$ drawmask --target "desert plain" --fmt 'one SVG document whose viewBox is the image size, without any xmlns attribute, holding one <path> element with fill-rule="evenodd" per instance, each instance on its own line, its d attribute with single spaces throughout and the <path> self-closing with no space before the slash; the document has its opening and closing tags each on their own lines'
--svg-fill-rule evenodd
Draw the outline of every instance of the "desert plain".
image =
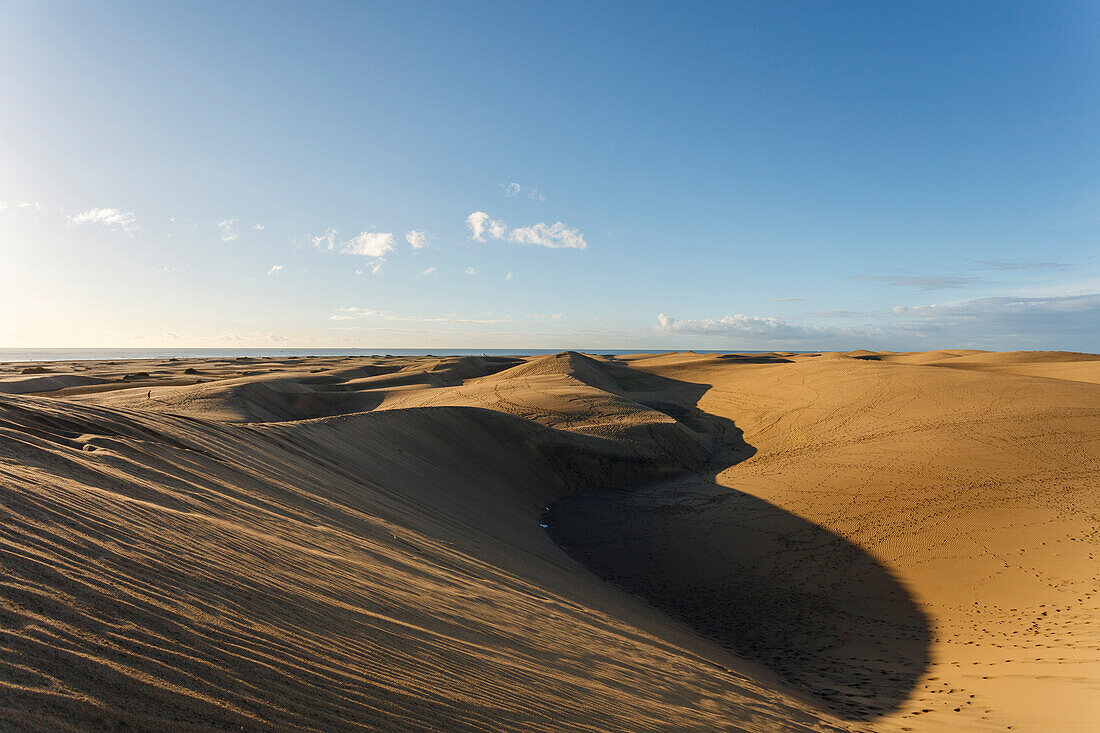
<svg viewBox="0 0 1100 733">
<path fill-rule="evenodd" d="M 531 357 L 345 357 L 174 359 L 0 364 L 0 729 L 38 730 L 981 731 L 1091 731 L 1100 714 L 1100 356 L 1072 353 L 955 351 L 858 353 L 558 355 Z"/>
</svg>

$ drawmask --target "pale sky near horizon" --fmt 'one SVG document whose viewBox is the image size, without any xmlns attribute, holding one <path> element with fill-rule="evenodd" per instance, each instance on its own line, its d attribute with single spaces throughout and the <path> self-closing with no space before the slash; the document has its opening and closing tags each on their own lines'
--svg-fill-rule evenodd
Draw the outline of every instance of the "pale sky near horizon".
<svg viewBox="0 0 1100 733">
<path fill-rule="evenodd" d="M 331 347 L 825 349 L 959 348 L 1100 350 L 1100 6 L 1091 2 L 510 3 L 0 2 L 0 347 Z"/>
</svg>

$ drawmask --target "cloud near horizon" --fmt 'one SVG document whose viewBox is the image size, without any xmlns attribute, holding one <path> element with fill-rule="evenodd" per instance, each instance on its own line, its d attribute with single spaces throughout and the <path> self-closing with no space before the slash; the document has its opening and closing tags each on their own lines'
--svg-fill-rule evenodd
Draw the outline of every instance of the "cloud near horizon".
<svg viewBox="0 0 1100 733">
<path fill-rule="evenodd" d="M 1091 325 L 1100 322 L 1100 292 L 1076 295 L 1049 297 L 1021 297 L 1003 296 L 983 298 L 956 304 L 936 304 L 912 306 L 897 306 L 891 310 L 893 314 L 904 317 L 956 322 L 982 320 L 1003 325 L 1007 322 L 1055 316 L 1068 316 L 1085 317 Z"/>
<path fill-rule="evenodd" d="M 587 249 L 587 243 L 582 233 L 577 229 L 569 227 L 559 220 L 553 224 L 539 223 L 525 227 L 509 228 L 504 222 L 494 219 L 484 211 L 476 211 L 467 216 L 467 226 L 471 233 L 471 238 L 483 243 L 490 239 L 507 241 L 520 244 L 532 245 L 555 249 Z"/>
<path fill-rule="evenodd" d="M 741 314 L 728 315 L 717 319 L 680 320 L 660 312 L 657 317 L 658 323 L 657 330 L 662 332 L 687 335 L 762 338 L 769 343 L 792 342 L 802 343 L 808 340 L 837 337 L 841 330 L 793 323 L 773 317 L 760 317 Z"/>
<path fill-rule="evenodd" d="M 857 327 L 814 326 L 775 318 L 735 314 L 719 318 L 677 319 L 660 312 L 656 332 L 725 339 L 731 347 L 800 347 L 808 349 L 848 349 L 861 348 L 893 349 L 970 347 L 992 349 L 1061 349 L 1066 340 L 1088 338 L 1100 321 L 1100 292 L 1076 295 L 1041 297 L 998 296 L 955 303 L 895 307 L 888 311 L 861 314 L 849 311 L 821 312 L 809 317 L 849 318 L 864 317 L 868 321 Z"/>
<path fill-rule="evenodd" d="M 345 321 L 371 318 L 380 320 L 425 323 L 480 324 L 478 325 L 510 323 L 511 318 L 493 319 L 463 318 L 454 313 L 438 316 L 400 315 L 381 310 L 357 307 L 337 308 L 335 313 L 329 317 L 330 320 L 339 321 Z"/>
</svg>

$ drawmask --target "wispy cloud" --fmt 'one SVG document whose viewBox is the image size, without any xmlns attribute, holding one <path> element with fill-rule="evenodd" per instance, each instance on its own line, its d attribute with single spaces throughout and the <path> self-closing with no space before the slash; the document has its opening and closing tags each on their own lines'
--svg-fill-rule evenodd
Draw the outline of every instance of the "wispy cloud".
<svg viewBox="0 0 1100 733">
<path fill-rule="evenodd" d="M 42 203 L 22 201 L 14 204 L 8 202 L 0 201 L 0 212 L 7 212 L 10 214 L 14 214 L 18 213 L 36 215 L 44 211 L 46 208 Z"/>
<path fill-rule="evenodd" d="M 948 276 L 934 277 L 923 277 L 880 275 L 855 275 L 851 279 L 858 280 L 880 282 L 893 287 L 907 287 L 927 291 L 958 288 L 966 287 L 984 282 L 977 278 Z"/>
<path fill-rule="evenodd" d="M 535 245 L 550 248 L 563 248 L 586 249 L 587 245 L 583 235 L 577 229 L 569 228 L 560 221 L 550 225 L 539 223 L 528 227 L 514 228 L 509 235 L 509 240 L 517 243 Z"/>
<path fill-rule="evenodd" d="M 218 223 L 220 240 L 224 242 L 229 242 L 237 239 L 238 235 L 236 231 L 236 227 L 238 220 L 234 218 L 235 219 L 227 219 Z"/>
<path fill-rule="evenodd" d="M 252 229 L 256 231 L 262 231 L 266 228 L 265 227 L 262 223 L 257 223 L 253 225 Z"/>
<path fill-rule="evenodd" d="M 310 238 L 310 243 L 315 248 L 324 251 L 331 251 L 335 248 L 337 239 L 337 231 L 330 227 L 324 234 L 316 236 Z"/>
<path fill-rule="evenodd" d="M 67 218 L 70 223 L 76 225 L 91 223 L 101 225 L 111 229 L 124 231 L 128 236 L 134 236 L 141 229 L 137 224 L 137 218 L 133 212 L 126 212 L 113 208 L 93 208 Z M 22 202 L 18 205 L 21 208 L 34 206 L 37 211 L 40 207 L 36 204 L 30 204 Z"/>
<path fill-rule="evenodd" d="M 435 273 L 437 268 L 433 266 L 425 269 L 420 272 L 420 276 L 425 277 L 429 276 Z"/>
<path fill-rule="evenodd" d="M 355 274 L 358 275 L 368 274 L 376 275 L 381 273 L 383 265 L 386 261 L 385 258 L 380 258 L 368 263 L 365 267 L 355 270 Z"/>
<path fill-rule="evenodd" d="M 1016 320 L 1022 318 L 1094 314 L 1098 317 L 1090 324 L 1095 326 L 1100 323 L 1100 292 L 1079 295 L 1051 297 L 1018 297 L 1004 296 L 984 298 L 955 304 L 936 304 L 912 306 L 897 306 L 892 309 L 893 314 L 913 317 L 958 320 L 970 320 L 982 318 L 1007 319 Z"/>
<path fill-rule="evenodd" d="M 853 318 L 867 315 L 868 314 L 849 310 L 834 309 L 832 310 L 821 311 L 808 314 L 812 317 L 819 318 Z"/>
<path fill-rule="evenodd" d="M 471 238 L 476 241 L 503 240 L 515 243 L 539 246 L 555 249 L 563 248 L 578 249 L 587 249 L 587 243 L 582 233 L 577 229 L 569 227 L 559 220 L 553 224 L 539 223 L 525 227 L 509 228 L 504 222 L 494 219 L 486 212 L 476 211 L 467 216 L 467 226 L 471 233 Z"/>
<path fill-rule="evenodd" d="M 539 192 L 537 188 L 526 187 L 517 182 L 503 183 L 498 185 L 505 197 L 514 198 L 524 197 L 532 200 L 545 201 L 545 196 Z"/>
<path fill-rule="evenodd" d="M 284 269 L 283 265 L 276 264 L 272 266 L 269 270 L 267 274 L 269 276 L 274 276 L 280 273 Z"/>
<path fill-rule="evenodd" d="M 533 314 L 529 314 L 525 317 L 533 320 L 546 321 L 556 321 L 563 318 L 563 313 L 556 313 L 545 315 Z"/>
<path fill-rule="evenodd" d="M 983 261 L 978 263 L 982 269 L 1001 271 L 1028 271 L 1057 270 L 1068 269 L 1070 265 L 1063 263 L 1044 261 L 1027 262 L 1005 261 Z"/>
<path fill-rule="evenodd" d="M 289 337 L 273 332 L 255 332 L 244 335 L 229 331 L 221 333 L 220 340 L 224 341 L 239 342 L 243 341 L 262 342 L 276 342 L 280 343 L 289 341 Z"/>
<path fill-rule="evenodd" d="M 454 313 L 438 316 L 402 315 L 381 310 L 358 307 L 338 308 L 329 320 L 346 321 L 362 319 L 424 323 L 488 324 L 499 324 L 511 322 L 506 318 L 474 318 L 462 317 Z"/>
<path fill-rule="evenodd" d="M 477 276 L 480 272 L 480 267 L 471 267 L 473 266 L 465 268 L 465 274 L 469 276 Z"/>
<path fill-rule="evenodd" d="M 787 297 L 781 298 L 772 299 L 771 302 L 803 302 L 807 299 L 804 298 L 792 297 Z"/>
<path fill-rule="evenodd" d="M 413 250 L 418 250 L 423 249 L 429 246 L 428 236 L 424 231 L 414 230 L 408 230 L 405 235 L 405 240 Z"/>
</svg>

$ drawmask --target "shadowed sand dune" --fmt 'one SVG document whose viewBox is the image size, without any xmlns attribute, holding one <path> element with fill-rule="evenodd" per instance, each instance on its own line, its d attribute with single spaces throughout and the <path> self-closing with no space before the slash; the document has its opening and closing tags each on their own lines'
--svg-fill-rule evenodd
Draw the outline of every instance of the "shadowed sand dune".
<svg viewBox="0 0 1100 733">
<path fill-rule="evenodd" d="M 1098 715 L 1097 552 L 1100 387 L 1079 378 L 1009 373 L 1004 369 L 942 368 L 941 361 L 966 358 L 1010 367 L 1091 363 L 1088 359 L 984 354 L 661 355 L 599 358 L 569 353 L 528 359 L 412 357 L 164 360 L 48 364 L 46 374 L 22 374 L 29 364 L 0 365 L 0 718 L 7 727 L 48 730 L 120 729 L 651 730 L 1088 730 Z M 567 553 L 538 524 L 548 503 L 553 536 Z"/>
<path fill-rule="evenodd" d="M 870 555 L 844 539 L 764 500 L 715 484 L 717 473 L 755 454 L 732 421 L 702 412 L 693 405 L 711 388 L 654 376 L 634 383 L 669 401 L 647 403 L 712 436 L 716 447 L 709 469 L 648 488 L 567 496 L 553 504 L 546 518 L 551 536 L 575 558 L 601 576 L 646 599 L 739 654 L 762 661 L 787 682 L 808 692 L 839 714 L 852 719 L 870 719 L 902 706 L 928 666 L 930 623 L 902 585 Z M 736 362 L 756 364 L 791 363 L 775 357 L 747 357 Z"/>
</svg>

